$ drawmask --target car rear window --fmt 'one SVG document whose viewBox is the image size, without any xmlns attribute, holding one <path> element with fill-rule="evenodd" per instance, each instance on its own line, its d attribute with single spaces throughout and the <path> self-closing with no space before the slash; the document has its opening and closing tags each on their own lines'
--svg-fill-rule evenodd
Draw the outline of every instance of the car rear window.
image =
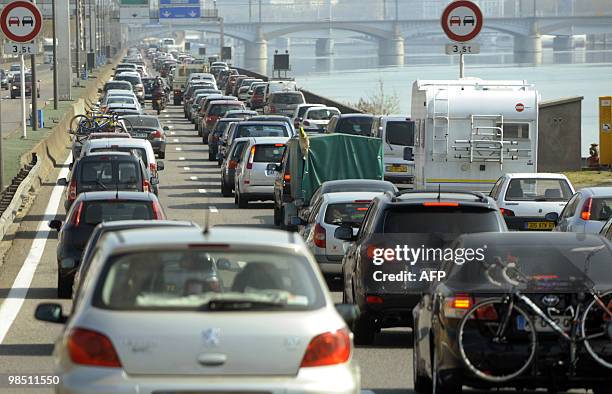
<svg viewBox="0 0 612 394">
<path fill-rule="evenodd" d="M 392 121 L 386 123 L 386 141 L 390 144 L 394 145 L 407 146 L 414 146 L 414 135 L 415 123 L 412 121 Z"/>
<path fill-rule="evenodd" d="M 276 136 L 278 137 L 289 136 L 287 131 L 285 127 L 278 125 L 240 125 L 235 133 L 235 138 L 246 137 L 272 137 Z"/>
<path fill-rule="evenodd" d="M 300 104 L 305 102 L 303 97 L 301 94 L 297 93 L 284 93 L 280 94 L 274 94 L 272 98 L 272 103 L 277 104 Z"/>
<path fill-rule="evenodd" d="M 210 109 L 209 110 L 209 115 L 222 116 L 228 111 L 231 110 L 238 109 L 242 109 L 242 105 L 240 104 L 212 104 Z"/>
<path fill-rule="evenodd" d="M 105 91 L 112 90 L 131 90 L 132 88 L 131 83 L 125 81 L 123 82 L 110 82 L 106 84 L 104 89 Z"/>
<path fill-rule="evenodd" d="M 591 205 L 591 213 L 590 220 L 607 221 L 612 215 L 612 198 L 608 197 L 604 198 L 593 198 Z"/>
<path fill-rule="evenodd" d="M 159 120 L 155 117 L 133 116 L 128 116 L 124 118 L 129 121 L 133 128 L 139 127 L 150 128 L 161 128 L 160 125 Z"/>
<path fill-rule="evenodd" d="M 108 98 L 107 103 L 108 104 L 124 103 L 127 104 L 134 104 L 134 100 L 132 97 L 122 96 L 112 96 Z"/>
<path fill-rule="evenodd" d="M 217 122 L 216 126 L 215 124 L 215 129 L 213 130 L 213 134 L 221 136 L 227 129 L 232 122 L 229 122 L 225 121 L 223 122 Z"/>
<path fill-rule="evenodd" d="M 115 78 L 117 80 L 127 81 L 131 83 L 133 87 L 134 86 L 137 85 L 141 83 L 141 81 L 140 77 L 134 76 L 130 76 L 120 75 Z"/>
<path fill-rule="evenodd" d="M 382 184 L 366 184 L 358 185 L 344 184 L 342 183 L 335 185 L 330 186 L 326 185 L 325 188 L 325 193 L 346 192 L 384 192 L 388 191 L 395 192 L 393 184 L 380 182 Z"/>
<path fill-rule="evenodd" d="M 338 115 L 341 113 L 337 110 L 325 109 L 315 109 L 308 112 L 307 119 L 316 120 L 330 120 L 334 115 Z"/>
<path fill-rule="evenodd" d="M 541 179 L 517 178 L 510 181 L 505 197 L 505 201 L 566 201 L 571 198 L 572 192 L 566 180 L 562 179 Z"/>
<path fill-rule="evenodd" d="M 100 277 L 94 297 L 94 305 L 100 308 L 119 310 L 196 310 L 202 313 L 226 312 L 252 310 L 263 311 L 310 310 L 322 307 L 325 303 L 323 292 L 314 272 L 305 257 L 281 252 L 260 252 L 217 250 L 178 249 L 174 247 L 170 249 L 140 251 L 114 256 L 106 265 Z"/>
<path fill-rule="evenodd" d="M 286 146 L 283 144 L 268 144 L 264 145 L 255 145 L 255 152 L 253 160 L 255 162 L 280 163 Z"/>
<path fill-rule="evenodd" d="M 148 165 L 146 150 L 143 148 L 129 147 L 114 146 L 110 147 L 106 147 L 94 148 L 89 151 L 92 152 L 125 152 L 133 154 L 140 158 L 144 163 L 146 165 Z"/>
<path fill-rule="evenodd" d="M 147 201 L 108 200 L 110 201 L 93 201 L 85 202 L 81 216 L 81 222 L 91 225 L 96 225 L 103 222 L 126 220 L 150 220 L 154 219 L 154 214 L 151 202 Z"/>
<path fill-rule="evenodd" d="M 129 187 L 138 188 L 142 181 L 141 176 L 140 169 L 137 163 L 133 161 L 95 160 L 90 161 L 88 160 L 81 165 L 81 176 L 79 180 L 79 184 L 84 185 L 88 185 L 99 186 L 103 189 L 112 189 L 114 185 L 124 185 Z"/>
<path fill-rule="evenodd" d="M 500 231 L 500 224 L 498 221 L 498 212 L 493 210 L 474 207 L 461 206 L 457 207 L 436 207 L 413 206 L 409 207 L 400 207 L 388 210 L 385 215 L 383 229 L 383 233 L 397 233 L 414 234 L 418 233 L 447 234 L 457 234 L 481 232 L 496 232 Z"/>
<path fill-rule="evenodd" d="M 336 225 L 340 225 L 341 223 L 353 225 L 357 227 L 360 226 L 367 211 L 370 203 L 369 201 L 365 202 L 339 203 L 329 204 L 326 209 L 324 221 L 328 224 Z"/>
<path fill-rule="evenodd" d="M 337 124 L 335 132 L 338 133 L 367 136 L 371 135 L 372 118 L 366 117 L 355 117 L 353 118 L 341 118 Z"/>
</svg>

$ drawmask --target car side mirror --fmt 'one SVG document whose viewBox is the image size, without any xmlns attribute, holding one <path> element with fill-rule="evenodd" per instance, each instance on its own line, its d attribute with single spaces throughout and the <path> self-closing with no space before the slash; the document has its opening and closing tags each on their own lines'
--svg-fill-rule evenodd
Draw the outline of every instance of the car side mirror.
<svg viewBox="0 0 612 394">
<path fill-rule="evenodd" d="M 57 185 L 62 186 L 67 186 L 68 183 L 66 178 L 59 178 L 57 181 Z"/>
<path fill-rule="evenodd" d="M 164 170 L 165 166 L 163 161 L 159 160 L 156 163 L 157 166 L 157 170 L 160 171 Z"/>
<path fill-rule="evenodd" d="M 55 219 L 50 221 L 49 222 L 48 224 L 49 228 L 53 229 L 59 232 L 62 226 L 62 221 Z"/>
<path fill-rule="evenodd" d="M 70 169 L 68 170 L 72 170 L 74 165 L 74 163 L 70 163 L 68 167 Z"/>
<path fill-rule="evenodd" d="M 559 214 L 556 212 L 549 212 L 551 213 L 547 213 L 544 218 L 548 221 L 553 222 L 556 224 L 559 222 Z"/>
<path fill-rule="evenodd" d="M 348 326 L 350 327 L 358 317 L 360 315 L 360 311 L 358 306 L 354 304 L 335 304 L 335 308 L 338 313 L 343 319 Z"/>
<path fill-rule="evenodd" d="M 67 316 L 63 315 L 62 305 L 55 303 L 41 303 L 36 307 L 35 314 L 35 318 L 38 320 L 53 323 L 64 324 L 67 320 Z"/>
<path fill-rule="evenodd" d="M 231 262 L 228 259 L 222 258 L 218 260 L 217 261 L 217 268 L 222 270 L 226 270 L 227 271 L 232 270 L 232 266 Z"/>
<path fill-rule="evenodd" d="M 405 147 L 403 153 L 403 159 L 407 161 L 414 161 L 414 157 L 413 148 L 411 147 Z"/>
<path fill-rule="evenodd" d="M 273 163 L 269 163 L 266 168 L 267 171 L 276 172 L 278 171 L 278 165 Z"/>
<path fill-rule="evenodd" d="M 334 232 L 334 237 L 337 239 L 350 242 L 355 240 L 356 238 L 354 235 L 353 229 L 352 227 L 344 226 L 339 226 Z"/>
<path fill-rule="evenodd" d="M 301 218 L 297 216 L 291 216 L 289 222 L 291 226 L 302 226 L 306 224 L 306 221 L 305 221 Z"/>
<path fill-rule="evenodd" d="M 168 131 L 171 129 L 167 126 L 163 126 L 163 131 Z"/>
</svg>

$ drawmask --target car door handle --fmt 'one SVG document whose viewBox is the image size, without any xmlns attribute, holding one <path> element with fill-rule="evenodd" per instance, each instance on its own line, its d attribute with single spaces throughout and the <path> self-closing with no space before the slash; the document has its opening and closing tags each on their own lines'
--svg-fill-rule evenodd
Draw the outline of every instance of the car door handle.
<svg viewBox="0 0 612 394">
<path fill-rule="evenodd" d="M 224 364 L 227 360 L 227 355 L 218 353 L 203 353 L 198 358 L 198 363 L 204 366 L 219 366 Z"/>
</svg>

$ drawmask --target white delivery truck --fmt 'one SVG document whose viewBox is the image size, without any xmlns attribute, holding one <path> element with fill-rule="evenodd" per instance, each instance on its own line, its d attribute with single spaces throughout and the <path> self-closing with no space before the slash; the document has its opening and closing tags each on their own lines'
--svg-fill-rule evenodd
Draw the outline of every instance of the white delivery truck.
<svg viewBox="0 0 612 394">
<path fill-rule="evenodd" d="M 475 78 L 463 78 L 458 80 L 418 80 L 413 83 L 411 114 L 416 127 L 414 153 L 416 189 L 457 189 L 488 192 L 500 176 L 506 173 L 524 172 L 537 172 L 538 114 L 540 96 L 535 88 L 524 81 L 487 81 Z"/>
</svg>

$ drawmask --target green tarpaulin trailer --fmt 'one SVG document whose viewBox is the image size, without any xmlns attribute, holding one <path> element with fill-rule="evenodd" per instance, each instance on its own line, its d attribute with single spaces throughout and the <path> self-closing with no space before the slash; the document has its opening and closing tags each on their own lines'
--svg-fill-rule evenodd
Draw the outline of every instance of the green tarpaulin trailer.
<svg viewBox="0 0 612 394">
<path fill-rule="evenodd" d="M 382 141 L 377 138 L 336 133 L 332 134 L 310 135 L 306 137 L 305 134 L 291 138 L 288 142 L 289 173 L 291 174 L 290 189 L 293 202 L 287 204 L 284 210 L 285 214 L 283 219 L 287 225 L 290 217 L 297 215 L 297 206 L 308 206 L 311 196 L 323 182 L 332 180 L 351 179 L 374 179 L 383 180 L 384 174 Z"/>
</svg>

